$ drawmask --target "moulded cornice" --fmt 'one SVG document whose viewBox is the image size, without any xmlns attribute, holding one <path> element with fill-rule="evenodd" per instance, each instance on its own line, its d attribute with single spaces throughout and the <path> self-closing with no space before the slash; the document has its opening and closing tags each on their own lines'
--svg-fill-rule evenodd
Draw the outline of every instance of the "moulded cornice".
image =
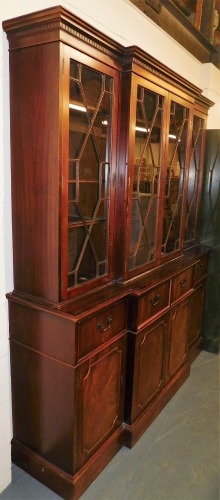
<svg viewBox="0 0 220 500">
<path fill-rule="evenodd" d="M 61 6 L 57 6 L 8 20 L 3 22 L 3 28 L 7 35 L 9 42 L 9 49 L 12 50 L 45 43 L 57 41 L 61 41 L 69 45 L 76 47 L 76 39 L 81 45 L 80 49 L 85 50 L 89 46 L 98 55 L 101 61 L 102 56 L 107 56 L 109 63 L 117 64 L 118 70 L 128 71 L 132 71 L 134 66 L 138 67 L 186 93 L 192 97 L 200 104 L 204 106 L 209 107 L 213 105 L 211 101 L 201 95 L 201 90 L 193 84 L 138 47 L 134 46 L 125 47 L 101 32 Z"/>
<path fill-rule="evenodd" d="M 123 69 L 128 71 L 133 69 L 133 65 L 137 65 L 145 70 L 161 79 L 166 82 L 186 92 L 197 100 L 202 104 L 209 107 L 213 105 L 214 103 L 208 99 L 201 95 L 201 89 L 193 84 L 159 61 L 152 56 L 136 46 L 132 46 L 124 48 L 123 63 Z"/>
<path fill-rule="evenodd" d="M 3 28 L 7 35 L 9 42 L 9 49 L 11 50 L 36 44 L 45 43 L 49 41 L 62 40 L 62 34 L 67 35 L 84 43 L 112 58 L 117 61 L 122 53 L 123 47 L 112 39 L 73 14 L 61 6 L 57 6 L 8 20 L 3 22 Z"/>
</svg>

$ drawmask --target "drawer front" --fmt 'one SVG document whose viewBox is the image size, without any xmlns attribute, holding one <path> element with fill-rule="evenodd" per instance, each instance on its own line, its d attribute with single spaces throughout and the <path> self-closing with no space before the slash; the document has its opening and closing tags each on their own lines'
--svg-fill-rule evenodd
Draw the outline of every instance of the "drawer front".
<svg viewBox="0 0 220 500">
<path fill-rule="evenodd" d="M 139 299 L 138 306 L 138 324 L 141 325 L 164 309 L 169 306 L 169 297 L 170 281 L 166 281 L 166 282 L 156 287 L 148 292 L 143 296 Z"/>
<path fill-rule="evenodd" d="M 171 298 L 171 302 L 173 303 L 186 293 L 192 288 L 193 280 L 193 267 L 191 267 L 180 273 L 172 279 Z"/>
<path fill-rule="evenodd" d="M 127 301 L 120 301 L 120 302 L 106 309 L 104 309 L 88 319 L 84 321 L 79 322 L 77 326 L 76 337 L 76 353 L 77 359 L 82 358 L 95 349 L 99 347 L 107 341 L 121 332 L 126 329 L 126 319 Z"/>
<path fill-rule="evenodd" d="M 207 273 L 208 267 L 208 259 L 209 257 L 207 253 L 200 258 L 199 262 L 196 263 L 195 266 L 194 282 L 196 283 L 203 279 Z"/>
</svg>

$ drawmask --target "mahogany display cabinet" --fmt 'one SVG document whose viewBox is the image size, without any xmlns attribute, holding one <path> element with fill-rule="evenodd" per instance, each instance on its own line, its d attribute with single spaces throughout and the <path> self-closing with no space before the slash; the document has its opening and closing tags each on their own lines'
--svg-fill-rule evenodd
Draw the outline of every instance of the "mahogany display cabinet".
<svg viewBox="0 0 220 500">
<path fill-rule="evenodd" d="M 122 446 L 132 446 L 143 433 L 190 373 L 191 362 L 199 352 L 203 297 L 210 249 L 197 243 L 197 223 L 201 188 L 206 120 L 211 101 L 203 97 L 200 90 L 137 47 L 123 47 L 59 6 L 3 22 L 9 41 L 10 75 L 12 206 L 14 262 L 14 291 L 8 294 L 10 330 L 13 424 L 12 459 L 18 465 L 66 499 L 78 498 Z"/>
</svg>

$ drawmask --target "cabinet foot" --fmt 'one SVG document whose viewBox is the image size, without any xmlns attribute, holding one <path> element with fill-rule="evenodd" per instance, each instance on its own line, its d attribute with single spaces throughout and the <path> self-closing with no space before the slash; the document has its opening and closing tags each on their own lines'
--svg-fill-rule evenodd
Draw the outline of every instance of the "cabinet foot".
<svg viewBox="0 0 220 500">
<path fill-rule="evenodd" d="M 120 449 L 123 444 L 122 434 L 124 429 L 121 426 L 114 435 L 109 438 L 105 443 L 82 468 L 73 475 L 67 473 L 46 460 L 42 457 L 14 439 L 12 441 L 12 460 L 17 466 L 21 468 L 37 480 L 52 490 L 66 500 L 77 500 L 84 492 Z"/>
<path fill-rule="evenodd" d="M 167 403 L 177 391 L 187 378 L 190 373 L 190 365 L 187 361 L 184 365 L 166 386 L 161 392 L 155 400 L 147 407 L 145 411 L 135 422 L 130 425 L 128 424 L 124 424 L 124 445 L 130 448 L 132 448 L 165 406 Z"/>
<path fill-rule="evenodd" d="M 202 349 L 202 340 L 203 339 L 199 338 L 189 347 L 189 359 L 190 363 L 192 363 L 200 353 Z"/>
</svg>

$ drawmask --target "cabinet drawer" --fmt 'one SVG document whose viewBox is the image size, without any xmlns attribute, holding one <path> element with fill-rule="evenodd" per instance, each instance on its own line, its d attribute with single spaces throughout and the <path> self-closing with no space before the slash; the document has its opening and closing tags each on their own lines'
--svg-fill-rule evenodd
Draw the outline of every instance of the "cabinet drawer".
<svg viewBox="0 0 220 500">
<path fill-rule="evenodd" d="M 169 295 L 170 281 L 167 281 L 152 289 L 139 299 L 138 308 L 138 324 L 141 325 L 149 319 L 164 309 L 169 306 Z"/>
<path fill-rule="evenodd" d="M 120 301 L 120 302 L 106 309 L 104 309 L 88 319 L 78 323 L 76 333 L 76 356 L 78 360 L 92 351 L 97 348 L 116 335 L 126 329 L 126 314 L 127 306 L 126 308 L 127 301 Z"/>
<path fill-rule="evenodd" d="M 193 267 L 190 267 L 177 275 L 172 279 L 171 300 L 172 303 L 179 299 L 182 296 L 186 293 L 192 288 L 193 278 Z"/>
<path fill-rule="evenodd" d="M 199 262 L 196 263 L 195 266 L 194 283 L 196 283 L 203 279 L 207 273 L 208 267 L 208 259 L 209 257 L 207 253 L 200 258 Z"/>
</svg>

